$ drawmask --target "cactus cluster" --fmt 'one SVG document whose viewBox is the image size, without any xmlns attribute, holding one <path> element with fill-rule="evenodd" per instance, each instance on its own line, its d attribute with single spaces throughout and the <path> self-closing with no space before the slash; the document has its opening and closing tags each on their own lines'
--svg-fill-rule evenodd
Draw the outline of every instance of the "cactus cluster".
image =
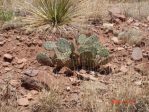
<svg viewBox="0 0 149 112">
<path fill-rule="evenodd" d="M 46 65 L 53 66 L 61 67 L 66 66 L 70 68 L 74 68 L 79 66 L 82 67 L 88 67 L 93 68 L 97 67 L 101 63 L 101 59 L 102 57 L 107 58 L 109 55 L 109 53 L 107 49 L 101 45 L 98 39 L 95 35 L 88 37 L 86 35 L 82 34 L 76 39 L 72 42 L 71 42 L 64 38 L 59 38 L 56 42 L 50 41 L 45 42 L 43 46 L 48 51 L 54 51 L 54 55 L 52 56 L 48 55 L 48 53 L 41 53 L 37 55 L 37 58 L 38 62 Z"/>
</svg>

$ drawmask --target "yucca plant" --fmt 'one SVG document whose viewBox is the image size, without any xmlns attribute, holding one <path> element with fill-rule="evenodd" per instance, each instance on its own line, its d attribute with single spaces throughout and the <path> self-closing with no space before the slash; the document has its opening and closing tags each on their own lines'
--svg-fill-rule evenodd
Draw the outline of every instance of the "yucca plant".
<svg viewBox="0 0 149 112">
<path fill-rule="evenodd" d="M 30 6 L 29 10 L 33 16 L 32 15 L 30 19 L 28 18 L 27 18 L 31 24 L 31 25 L 40 26 L 48 24 L 50 28 L 56 30 L 54 29 L 58 29 L 62 26 L 67 25 L 72 22 L 73 22 L 73 20 L 77 15 L 77 13 L 76 13 L 78 9 L 77 8 L 77 1 L 71 0 L 33 0 L 33 3 L 29 3 L 29 4 L 31 7 Z"/>
</svg>

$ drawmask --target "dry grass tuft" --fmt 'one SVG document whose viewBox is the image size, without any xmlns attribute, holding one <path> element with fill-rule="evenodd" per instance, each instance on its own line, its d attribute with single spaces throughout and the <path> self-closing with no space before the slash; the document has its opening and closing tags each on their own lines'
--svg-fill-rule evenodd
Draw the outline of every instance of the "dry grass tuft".
<svg viewBox="0 0 149 112">
<path fill-rule="evenodd" d="M 61 104 L 62 99 L 59 92 L 60 90 L 61 89 L 57 86 L 53 86 L 53 88 L 51 85 L 51 89 L 48 91 L 43 91 L 43 94 L 42 92 L 41 97 L 38 104 L 35 104 L 32 109 L 32 112 L 62 112 L 62 102 Z"/>
<path fill-rule="evenodd" d="M 83 95 L 81 101 L 82 106 L 81 104 L 81 106 L 83 110 L 83 112 L 106 112 L 108 108 L 106 106 L 105 102 L 103 102 L 101 96 L 100 98 L 100 94 L 102 91 L 99 86 L 100 86 L 100 83 L 96 82 L 84 82 L 81 89 L 82 89 Z"/>
<path fill-rule="evenodd" d="M 149 110 L 149 97 L 147 93 L 148 91 L 147 87 L 145 90 L 142 90 L 142 89 L 135 86 L 131 85 L 126 82 L 125 84 L 117 86 L 117 89 L 115 91 L 115 95 L 113 95 L 112 101 L 113 101 L 112 105 L 111 108 L 112 106 L 111 112 L 148 112 Z"/>
</svg>

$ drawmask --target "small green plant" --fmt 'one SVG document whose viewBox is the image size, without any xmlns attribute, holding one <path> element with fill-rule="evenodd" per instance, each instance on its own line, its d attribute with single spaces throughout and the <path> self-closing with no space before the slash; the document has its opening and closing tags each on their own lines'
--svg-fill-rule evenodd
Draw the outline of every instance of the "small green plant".
<svg viewBox="0 0 149 112">
<path fill-rule="evenodd" d="M 12 19 L 13 15 L 13 12 L 9 11 L 0 10 L 0 20 L 4 21 L 8 21 Z"/>
<path fill-rule="evenodd" d="M 56 42 L 52 41 L 48 41 L 43 44 L 44 48 L 49 51 L 54 51 L 54 55 L 50 56 L 50 54 L 46 53 L 41 53 L 37 55 L 37 61 L 40 63 L 51 66 L 61 67 L 66 66 L 74 69 L 78 67 L 89 68 L 96 68 L 100 66 L 102 57 L 107 58 L 109 55 L 109 53 L 107 49 L 101 45 L 100 44 L 97 37 L 94 35 L 88 37 L 85 35 L 80 35 L 78 38 L 73 40 L 73 42 L 69 42 L 67 39 L 63 38 L 59 38 Z"/>
</svg>

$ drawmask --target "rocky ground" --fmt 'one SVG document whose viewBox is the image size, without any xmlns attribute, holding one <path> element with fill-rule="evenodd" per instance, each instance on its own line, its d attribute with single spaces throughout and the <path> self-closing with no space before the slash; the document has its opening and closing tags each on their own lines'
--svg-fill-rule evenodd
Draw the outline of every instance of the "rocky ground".
<svg viewBox="0 0 149 112">
<path fill-rule="evenodd" d="M 147 91 L 147 88 L 149 84 L 149 24 L 149 20 L 141 21 L 134 20 L 133 18 L 126 18 L 120 15 L 116 15 L 116 18 L 114 18 L 112 23 L 104 23 L 101 25 L 91 26 L 91 32 L 97 34 L 102 44 L 108 48 L 110 52 L 111 61 L 106 65 L 103 66 L 100 72 L 81 70 L 73 72 L 66 69 L 68 68 L 64 68 L 57 73 L 53 73 L 53 68 L 47 66 L 43 66 L 39 64 L 36 60 L 36 56 L 39 52 L 43 50 L 42 45 L 46 40 L 50 40 L 53 36 L 46 36 L 34 33 L 28 34 L 25 33 L 19 29 L 15 29 L 6 31 L 1 31 L 0 36 L 0 90 L 1 88 L 0 94 L 2 101 L 14 108 L 19 108 L 17 109 L 25 112 L 29 112 L 33 109 L 34 105 L 39 103 L 39 99 L 43 94 L 42 88 L 46 91 L 51 90 L 51 88 L 58 88 L 61 97 L 62 97 L 61 101 L 64 108 L 66 109 L 61 112 L 77 112 L 75 111 L 83 112 L 82 104 L 85 109 L 85 106 L 82 102 L 82 96 L 86 95 L 86 90 L 92 90 L 92 88 L 99 90 L 97 94 L 101 105 L 105 105 L 99 109 L 105 109 L 107 105 L 111 105 L 111 98 L 117 98 L 116 95 L 120 95 L 121 90 L 130 89 L 125 91 L 125 93 L 141 94 L 144 95 L 143 90 Z M 130 34 L 133 39 L 129 39 Z M 100 112 L 104 112 L 104 110 L 100 110 Z M 127 39 L 122 38 L 124 37 L 128 37 Z M 91 92 L 92 96 L 95 94 Z M 149 112 L 147 111 L 141 111 L 144 112 Z"/>
</svg>

